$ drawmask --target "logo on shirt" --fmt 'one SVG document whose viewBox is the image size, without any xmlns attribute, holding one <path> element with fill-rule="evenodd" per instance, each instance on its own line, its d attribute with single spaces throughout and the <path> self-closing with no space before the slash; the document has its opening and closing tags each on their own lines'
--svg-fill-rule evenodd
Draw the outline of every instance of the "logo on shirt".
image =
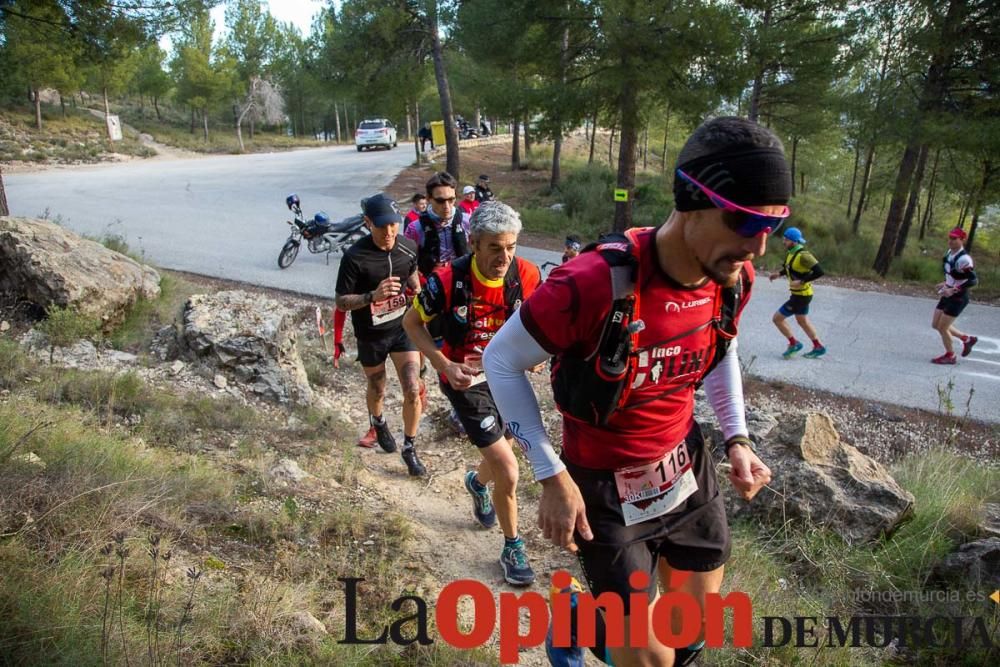
<svg viewBox="0 0 1000 667">
<path fill-rule="evenodd" d="M 665 308 L 667 313 L 674 312 L 679 312 L 683 309 L 687 309 L 696 308 L 707 304 L 712 301 L 712 297 L 705 297 L 694 301 L 680 302 L 681 303 L 670 301 L 665 303 Z"/>
</svg>

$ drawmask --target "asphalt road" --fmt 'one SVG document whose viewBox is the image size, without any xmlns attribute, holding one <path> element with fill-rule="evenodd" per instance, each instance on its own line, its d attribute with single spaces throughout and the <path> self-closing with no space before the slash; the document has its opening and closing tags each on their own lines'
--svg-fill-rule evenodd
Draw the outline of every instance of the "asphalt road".
<svg viewBox="0 0 1000 667">
<path fill-rule="evenodd" d="M 71 229 L 91 235 L 119 234 L 157 266 L 331 298 L 337 269 L 336 257 L 327 267 L 324 256 L 308 254 L 303 248 L 292 267 L 280 271 L 275 260 L 287 236 L 285 195 L 298 192 L 307 216 L 323 209 L 336 220 L 357 212 L 359 199 L 378 191 L 413 159 L 410 149 L 401 145 L 396 150 L 358 153 L 350 146 L 267 154 L 153 160 L 5 175 L 9 204 L 14 215 L 37 216 L 45 211 Z M 848 290 L 817 283 L 811 316 L 829 353 L 819 360 L 780 358 L 786 344 L 769 319 L 787 296 L 785 284 L 759 279 L 741 328 L 740 349 L 744 366 L 759 377 L 900 405 L 937 410 L 946 398 L 957 413 L 1000 424 L 1000 309 L 971 304 L 959 320 L 960 328 L 981 339 L 971 355 L 956 366 L 934 366 L 928 360 L 941 352 L 940 340 L 929 324 L 936 300 Z M 538 263 L 558 260 L 557 253 L 522 247 L 521 254 Z"/>
</svg>

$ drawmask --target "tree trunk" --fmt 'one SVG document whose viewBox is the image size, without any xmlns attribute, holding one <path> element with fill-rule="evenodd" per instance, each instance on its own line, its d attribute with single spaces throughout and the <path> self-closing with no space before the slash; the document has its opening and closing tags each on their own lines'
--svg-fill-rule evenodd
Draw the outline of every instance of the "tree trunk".
<svg viewBox="0 0 1000 667">
<path fill-rule="evenodd" d="M 621 232 L 632 226 L 633 214 L 633 198 L 635 186 L 636 154 L 638 143 L 638 128 L 639 124 L 638 103 L 636 88 L 631 81 L 626 80 L 623 84 L 621 92 L 621 134 L 618 163 L 617 188 L 625 190 L 626 196 L 625 201 L 616 201 L 613 231 Z"/>
<path fill-rule="evenodd" d="M 202 112 L 203 125 L 204 137 L 205 142 L 207 143 L 209 139 L 208 120 L 207 113 L 207 109 L 203 109 Z"/>
<path fill-rule="evenodd" d="M 190 133 L 193 134 L 195 133 L 195 123 L 196 121 L 195 110 L 193 106 L 190 109 Z"/>
<path fill-rule="evenodd" d="M 791 181 L 792 188 L 791 195 L 792 197 L 796 196 L 796 187 L 794 175 L 796 172 L 797 149 L 800 138 L 796 136 L 792 138 L 792 152 L 791 157 L 790 172 L 792 176 Z"/>
<path fill-rule="evenodd" d="M 919 148 L 912 139 L 904 151 L 899 167 L 888 214 L 879 248 L 872 268 L 882 277 L 887 274 L 891 264 L 896 243 L 901 226 L 904 207 L 910 184 L 919 156 Z"/>
<path fill-rule="evenodd" d="M 59 95 L 61 111 L 61 114 L 64 120 L 66 117 L 66 111 L 65 98 L 62 92 L 60 90 Z M 141 95 L 140 98 L 141 100 Z"/>
<path fill-rule="evenodd" d="M 10 213 L 4 187 L 2 165 L 0 165 L 0 216 L 9 216 Z"/>
<path fill-rule="evenodd" d="M 405 104 L 406 132 L 406 141 L 413 141 L 413 132 L 412 119 L 410 111 L 410 106 L 408 100 Z"/>
<path fill-rule="evenodd" d="M 460 169 L 459 147 L 457 134 L 454 121 L 451 97 L 436 14 L 436 3 L 434 3 L 435 15 L 430 18 L 430 30 L 432 41 L 432 55 L 446 138 L 446 170 L 456 178 L 461 178 Z"/>
<path fill-rule="evenodd" d="M 520 125 L 515 115 L 513 123 L 513 137 L 512 146 L 511 169 L 512 171 L 516 171 L 520 170 Z"/>
<path fill-rule="evenodd" d="M 107 120 L 110 115 L 110 111 L 109 104 L 107 88 L 105 85 L 102 89 L 103 95 L 105 114 L 106 126 L 106 130 L 109 141 L 112 140 L 111 129 L 109 124 Z"/>
<path fill-rule="evenodd" d="M 858 173 L 858 169 L 860 165 L 860 140 L 855 145 L 855 157 L 853 169 L 848 203 L 846 217 L 850 219 Z"/>
<path fill-rule="evenodd" d="M 339 145 L 343 141 L 342 136 L 340 118 L 339 114 L 339 110 L 336 102 L 334 102 L 335 129 L 336 135 L 336 140 Z"/>
<path fill-rule="evenodd" d="M 918 143 L 923 120 L 940 106 L 944 94 L 946 77 L 951 57 L 960 42 L 961 13 L 964 7 L 964 0 L 950 0 L 924 84 L 921 91 L 917 118 L 911 123 L 910 136 L 900 164 L 881 243 L 873 265 L 874 270 L 884 277 L 890 268 L 897 239 L 901 229 L 904 203 L 918 158 L 919 148 Z"/>
<path fill-rule="evenodd" d="M 864 210 L 866 210 L 866 199 L 868 196 L 868 191 L 875 152 L 875 144 L 873 141 L 869 146 L 866 156 L 863 176 L 861 185 L 859 189 L 857 207 L 855 215 L 852 222 L 852 235 L 857 236 L 859 232 L 860 219 Z"/>
<path fill-rule="evenodd" d="M 642 151 L 643 159 L 643 170 L 647 169 L 648 161 L 649 128 L 648 121 L 644 127 L 643 134 L 643 147 Z"/>
<path fill-rule="evenodd" d="M 613 147 L 616 128 L 617 120 L 611 126 L 609 139 L 608 154 L 608 158 L 609 166 L 613 165 Z"/>
<path fill-rule="evenodd" d="M 530 158 L 530 153 L 532 142 L 530 134 L 530 116 L 526 113 L 523 125 L 524 129 L 524 153 L 526 158 Z"/>
<path fill-rule="evenodd" d="M 996 171 L 990 158 L 983 161 L 983 171 L 981 183 L 978 189 L 974 206 L 967 242 L 964 244 L 966 249 L 971 252 L 974 242 L 983 205 L 990 183 L 995 175 Z"/>
<path fill-rule="evenodd" d="M 758 67 L 753 82 L 750 98 L 748 112 L 748 120 L 758 123 L 763 92 L 764 79 L 767 74 L 767 70 L 766 65 L 761 57 L 757 62 Z M 772 9 L 769 4 L 765 10 L 762 22 L 762 28 L 766 31 L 770 25 Z"/>
<path fill-rule="evenodd" d="M 162 121 L 162 118 L 160 110 L 158 106 L 158 97 L 153 95 L 152 100 L 153 104 L 158 120 Z"/>
<path fill-rule="evenodd" d="M 40 106 L 40 96 L 38 87 L 32 90 L 33 103 L 35 116 L 36 128 L 38 131 L 42 130 L 42 120 Z"/>
<path fill-rule="evenodd" d="M 661 172 L 666 173 L 667 160 L 668 132 L 670 114 L 669 104 L 666 110 L 663 139 Z"/>
<path fill-rule="evenodd" d="M 554 191 L 559 187 L 561 178 L 561 155 L 563 140 L 563 133 L 564 129 L 561 114 L 557 118 L 558 129 L 554 142 L 550 181 L 550 191 Z M 563 31 L 560 53 L 560 82 L 563 87 L 566 85 L 567 77 L 569 42 L 569 27 L 567 26 Z"/>
<path fill-rule="evenodd" d="M 925 168 L 929 152 L 929 146 L 925 144 L 921 146 L 916 169 L 911 186 L 909 199 L 904 213 L 902 225 L 897 239 L 894 253 L 894 257 L 900 257 L 903 253 L 918 203 Z"/>
<path fill-rule="evenodd" d="M 255 135 L 255 119 L 251 115 L 249 125 L 249 136 L 250 140 L 253 140 Z M 242 152 L 242 145 L 241 150 Z"/>
<path fill-rule="evenodd" d="M 936 150 L 934 163 L 933 163 L 930 182 L 928 188 L 928 193 L 920 228 L 919 235 L 919 240 L 923 241 L 925 237 L 927 227 L 932 217 L 932 210 L 936 185 L 939 161 L 941 150 L 940 148 Z"/>
<path fill-rule="evenodd" d="M 478 134 L 481 130 L 481 109 L 479 104 L 477 103 L 475 107 L 473 122 L 473 126 Z"/>
<path fill-rule="evenodd" d="M 592 164 L 594 160 L 596 133 L 598 118 L 598 110 L 595 108 L 591 124 L 592 127 L 589 150 L 588 164 Z"/>
</svg>

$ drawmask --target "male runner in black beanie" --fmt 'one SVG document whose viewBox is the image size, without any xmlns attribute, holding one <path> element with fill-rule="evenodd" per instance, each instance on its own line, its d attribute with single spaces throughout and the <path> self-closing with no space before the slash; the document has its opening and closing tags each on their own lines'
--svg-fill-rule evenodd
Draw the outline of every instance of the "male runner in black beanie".
<svg viewBox="0 0 1000 667">
<path fill-rule="evenodd" d="M 702 381 L 722 429 L 734 487 L 748 501 L 770 480 L 770 470 L 756 455 L 748 437 L 735 335 L 740 313 L 749 296 L 754 274 L 751 260 L 764 253 L 768 234 L 777 230 L 788 215 L 791 181 L 780 140 L 767 129 L 741 118 L 718 118 L 701 125 L 682 148 L 674 175 L 675 210 L 660 227 L 628 230 L 627 242 L 607 243 L 557 268 L 505 325 L 486 349 L 484 365 L 498 408 L 525 452 L 543 489 L 538 520 L 546 539 L 577 552 L 593 595 L 610 592 L 622 597 L 625 609 L 625 647 L 594 650 L 598 657 L 617 666 L 686 664 L 702 646 L 701 640 L 675 651 L 648 632 L 648 645 L 629 646 L 630 626 L 639 622 L 652 629 L 652 616 L 630 616 L 631 574 L 638 572 L 651 609 L 659 590 L 688 592 L 704 606 L 705 595 L 719 592 L 731 545 L 725 510 L 715 478 L 715 464 L 693 417 L 695 387 Z M 570 383 L 569 398 L 559 406 L 564 415 L 562 454 L 554 453 L 524 371 L 554 354 L 554 386 L 558 388 L 560 368 L 584 368 L 612 320 L 612 284 L 621 272 L 611 269 L 614 253 L 635 256 L 634 293 L 636 301 L 623 398 L 605 421 L 589 421 L 565 406 L 592 399 L 596 415 L 607 406 L 594 399 L 602 381 Z M 560 648 L 548 642 L 552 664 L 583 665 L 581 649 Z M 671 621 L 676 633 L 684 620 L 676 613 Z M 721 318 L 723 303 L 730 303 L 729 318 Z"/>
</svg>

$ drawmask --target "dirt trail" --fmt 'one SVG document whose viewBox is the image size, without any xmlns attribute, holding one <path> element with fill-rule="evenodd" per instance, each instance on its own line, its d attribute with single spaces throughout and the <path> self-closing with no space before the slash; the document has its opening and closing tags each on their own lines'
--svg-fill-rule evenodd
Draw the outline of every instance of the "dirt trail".
<svg viewBox="0 0 1000 667">
<path fill-rule="evenodd" d="M 503 540 L 500 528 L 482 529 L 472 516 L 472 504 L 463 484 L 464 473 L 477 465 L 479 456 L 474 446 L 464 437 L 457 436 L 447 424 L 447 400 L 436 386 L 429 386 L 430 405 L 422 421 L 417 442 L 418 451 L 429 473 L 427 478 L 417 479 L 409 477 L 398 453 L 387 454 L 379 449 L 357 451 L 364 465 L 358 475 L 358 481 L 366 490 L 364 496 L 367 509 L 377 514 L 391 509 L 409 518 L 413 534 L 408 551 L 416 561 L 409 570 L 424 574 L 425 599 L 435 599 L 442 586 L 459 579 L 472 579 L 485 583 L 497 595 L 503 592 L 521 593 L 528 590 L 547 595 L 551 574 L 557 569 L 569 569 L 579 578 L 575 557 L 544 542 L 536 525 L 537 503 L 529 465 L 522 460 L 519 488 L 519 531 L 527 543 L 529 556 L 537 577 L 536 582 L 527 589 L 509 586 L 504 580 L 498 561 Z M 364 404 L 364 380 L 360 367 L 350 361 L 334 372 L 334 386 L 324 391 L 354 423 L 358 437 L 366 429 L 367 413 Z M 398 444 L 402 444 L 402 398 L 394 372 L 389 370 L 385 415 L 393 428 Z M 543 647 L 522 652 L 520 664 L 535 667 L 548 666 Z M 497 636 L 494 632 L 492 651 L 498 651 Z M 465 620 L 469 620 L 469 609 L 463 609 Z M 354 358 L 350 348 L 345 359 Z"/>
</svg>

